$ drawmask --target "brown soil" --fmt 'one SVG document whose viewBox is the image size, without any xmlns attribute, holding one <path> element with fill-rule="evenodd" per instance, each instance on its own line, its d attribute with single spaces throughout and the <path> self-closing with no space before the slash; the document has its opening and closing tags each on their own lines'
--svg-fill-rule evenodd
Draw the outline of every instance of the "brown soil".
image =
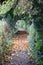
<svg viewBox="0 0 43 65">
<path fill-rule="evenodd" d="M 28 42 L 27 39 L 28 33 L 24 32 L 18 32 L 20 33 L 16 32 L 18 33 L 14 36 L 14 41 L 11 47 L 10 47 L 12 51 L 24 51 L 28 48 L 29 48 Z"/>
</svg>

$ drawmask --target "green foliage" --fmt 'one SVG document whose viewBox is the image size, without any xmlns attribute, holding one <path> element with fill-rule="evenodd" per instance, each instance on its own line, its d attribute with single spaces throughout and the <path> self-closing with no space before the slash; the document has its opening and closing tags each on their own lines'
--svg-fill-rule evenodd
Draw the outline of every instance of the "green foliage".
<svg viewBox="0 0 43 65">
<path fill-rule="evenodd" d="M 19 1 L 18 2 L 18 3 L 13 12 L 14 17 L 16 15 L 18 15 L 19 16 L 25 13 L 25 12 L 29 12 L 27 11 L 25 10 L 28 10 L 29 6 L 30 7 L 32 6 L 29 4 L 31 4 L 28 0 L 26 1 L 21 2 L 23 1 L 21 0 Z"/>
<path fill-rule="evenodd" d="M 37 43 L 36 41 L 35 50 L 37 51 L 36 55 L 37 53 L 37 57 L 38 65 L 43 65 L 43 61 L 42 63 L 43 59 L 43 49 L 42 51 L 43 47 L 43 40 L 41 36 L 40 38 L 40 34 L 39 36 L 38 34 L 39 38 L 37 38 Z"/>
<path fill-rule="evenodd" d="M 18 20 L 16 23 L 15 27 L 19 30 L 26 30 L 26 24 L 24 20 Z"/>
<path fill-rule="evenodd" d="M 1 3 L 3 4 L 0 4 L 0 16 L 4 15 L 5 14 L 15 5 L 16 1 L 17 0 L 6 0 Z"/>
<path fill-rule="evenodd" d="M 7 22 L 3 19 L 1 20 L 0 21 L 0 58 L 1 60 L 5 53 L 6 55 L 8 52 L 9 47 L 12 43 L 12 36 L 10 28 Z"/>
<path fill-rule="evenodd" d="M 36 34 L 34 39 L 36 40 L 34 40 L 35 46 L 32 48 L 34 49 L 33 52 L 35 58 L 35 55 L 38 63 L 38 65 L 43 65 L 43 61 L 42 63 L 43 59 L 43 50 L 42 52 L 43 46 L 43 1 L 41 0 L 32 0 L 32 6 L 33 6 L 31 10 L 31 14 L 33 21 L 34 28 L 33 26 L 34 30 L 35 28 Z"/>
</svg>

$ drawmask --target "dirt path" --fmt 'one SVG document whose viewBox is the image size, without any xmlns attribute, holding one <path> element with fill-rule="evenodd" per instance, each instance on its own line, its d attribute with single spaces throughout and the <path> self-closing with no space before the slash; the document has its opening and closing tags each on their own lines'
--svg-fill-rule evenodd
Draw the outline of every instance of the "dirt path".
<svg viewBox="0 0 43 65">
<path fill-rule="evenodd" d="M 33 61 L 35 60 L 31 58 L 30 60 L 29 57 L 26 53 L 25 51 L 21 51 L 21 52 L 14 54 L 12 54 L 11 58 L 12 56 L 12 61 L 10 62 L 8 62 L 4 65 L 36 65 L 35 61 Z"/>
<path fill-rule="evenodd" d="M 25 51 L 28 47 L 29 49 L 29 47 L 27 39 L 28 34 L 25 32 L 18 32 L 17 35 L 14 36 L 14 41 L 12 46 L 11 47 L 12 51 L 18 52 L 21 51 Z"/>
<path fill-rule="evenodd" d="M 10 57 L 13 59 L 9 62 L 5 62 L 7 63 L 4 65 L 36 65 L 34 59 L 31 58 L 30 60 L 30 56 L 28 56 L 26 49 L 29 48 L 29 47 L 27 39 L 27 35 L 29 34 L 24 33 L 21 33 L 17 34 L 14 38 L 14 42 L 12 46 L 11 45 L 11 49 L 13 52 Z"/>
</svg>

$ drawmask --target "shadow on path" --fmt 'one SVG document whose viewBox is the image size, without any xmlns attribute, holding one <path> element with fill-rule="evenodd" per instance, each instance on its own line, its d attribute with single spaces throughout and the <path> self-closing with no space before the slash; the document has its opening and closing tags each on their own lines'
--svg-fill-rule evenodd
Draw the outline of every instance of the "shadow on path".
<svg viewBox="0 0 43 65">
<path fill-rule="evenodd" d="M 10 62 L 6 62 L 6 64 L 4 65 L 36 65 L 36 64 L 34 60 L 34 59 L 31 58 L 31 60 L 28 55 L 25 51 L 21 51 L 21 52 L 13 54 L 12 54 L 11 58 L 12 56 L 12 61 Z"/>
</svg>

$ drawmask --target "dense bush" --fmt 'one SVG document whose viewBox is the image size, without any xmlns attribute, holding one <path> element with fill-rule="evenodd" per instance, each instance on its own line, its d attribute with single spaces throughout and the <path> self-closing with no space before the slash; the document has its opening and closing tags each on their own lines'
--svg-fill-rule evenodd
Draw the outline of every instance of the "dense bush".
<svg viewBox="0 0 43 65">
<path fill-rule="evenodd" d="M 39 62 L 37 63 L 38 65 L 43 65 L 43 50 L 42 49 L 43 49 L 43 1 L 42 0 L 32 0 L 32 5 L 33 6 L 32 9 L 30 11 L 31 11 L 31 16 L 33 21 L 32 21 L 34 26 L 33 29 L 35 29 L 35 32 L 33 31 L 33 33 L 31 35 L 33 34 L 34 37 L 33 38 L 34 39 L 34 44 L 36 45 L 33 47 L 33 55 L 34 55 L 34 57 L 37 59 L 37 62 Z M 32 29 L 31 32 L 32 32 Z M 37 32 L 35 33 L 35 32 Z M 33 33 L 34 33 L 34 34 Z M 35 34 L 35 35 L 34 35 Z"/>
<path fill-rule="evenodd" d="M 6 21 L 4 20 L 6 19 L 2 19 L 1 21 L 0 19 L 0 61 L 4 56 L 4 55 L 8 54 L 8 51 L 9 47 L 12 43 L 12 34 L 10 28 L 10 27 Z"/>
</svg>

